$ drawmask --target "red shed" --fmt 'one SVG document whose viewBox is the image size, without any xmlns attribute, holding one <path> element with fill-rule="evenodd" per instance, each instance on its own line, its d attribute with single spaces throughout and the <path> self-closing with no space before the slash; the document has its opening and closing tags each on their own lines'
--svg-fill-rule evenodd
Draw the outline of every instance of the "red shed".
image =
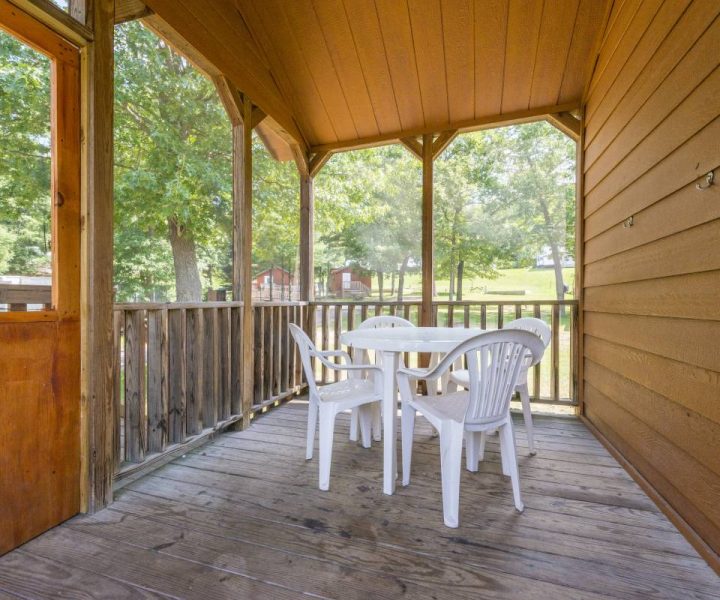
<svg viewBox="0 0 720 600">
<path fill-rule="evenodd" d="M 351 265 L 331 270 L 329 280 L 329 293 L 339 297 L 364 297 L 370 294 L 372 283 L 371 272 L 356 266 Z"/>
<path fill-rule="evenodd" d="M 277 267 L 269 268 L 259 273 L 254 276 L 254 285 L 257 289 L 261 289 L 270 285 L 272 275 L 272 284 L 275 286 L 287 286 L 293 284 L 293 274 L 286 270 L 276 266 Z"/>
</svg>

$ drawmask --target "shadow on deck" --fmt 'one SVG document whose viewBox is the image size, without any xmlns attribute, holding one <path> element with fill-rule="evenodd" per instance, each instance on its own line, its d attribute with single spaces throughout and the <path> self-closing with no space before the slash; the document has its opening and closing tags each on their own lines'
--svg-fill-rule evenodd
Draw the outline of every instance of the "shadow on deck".
<svg viewBox="0 0 720 600">
<path fill-rule="evenodd" d="M 382 495 L 381 445 L 365 450 L 347 441 L 348 415 L 338 417 L 330 492 L 317 490 L 317 460 L 303 461 L 306 405 L 297 400 L 257 419 L 248 431 L 229 433 L 124 488 L 110 508 L 90 517 L 77 517 L 0 558 L 0 598 L 76 597 L 81 598 L 297 598 L 303 596 L 350 599 L 383 598 L 539 598 L 576 600 L 580 598 L 720 598 L 719 579 L 580 421 L 568 418 L 537 418 L 536 423 L 538 456 L 528 457 L 521 420 L 517 427 L 525 512 L 520 516 L 513 508 L 509 480 L 501 475 L 496 439 L 491 439 L 480 473 L 463 472 L 461 495 L 461 527 L 453 531 L 442 526 L 438 442 L 423 419 L 417 421 L 412 484 L 392 497 Z"/>
</svg>

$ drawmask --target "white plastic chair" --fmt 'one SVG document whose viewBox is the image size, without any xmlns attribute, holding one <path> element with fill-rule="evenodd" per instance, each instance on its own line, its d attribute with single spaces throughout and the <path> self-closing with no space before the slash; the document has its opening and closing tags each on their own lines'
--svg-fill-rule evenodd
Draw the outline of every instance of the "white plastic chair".
<svg viewBox="0 0 720 600">
<path fill-rule="evenodd" d="M 530 368 L 539 363 L 551 339 L 551 330 L 549 325 L 540 319 L 529 317 L 514 320 L 505 326 L 504 330 L 521 330 L 530 332 L 536 335 L 543 341 L 543 353 L 535 360 L 531 360 L 528 356 L 520 371 L 515 389 L 520 395 L 524 421 L 530 455 L 535 455 L 534 437 L 531 406 L 530 402 L 528 384 L 528 375 Z M 467 388 L 469 381 L 469 372 L 465 369 L 459 369 L 450 372 L 450 382 Z"/>
<path fill-rule="evenodd" d="M 511 478 L 515 507 L 520 513 L 524 509 L 520 492 L 514 433 L 510 410 L 510 403 L 519 373 L 528 354 L 535 360 L 542 355 L 543 347 L 540 339 L 530 332 L 515 330 L 502 330 L 483 333 L 459 344 L 443 358 L 435 368 L 428 370 L 402 368 L 398 370 L 398 380 L 402 401 L 402 443 L 403 485 L 409 485 L 415 417 L 418 410 L 439 431 L 440 443 L 443 509 L 445 526 L 456 528 L 459 523 L 459 496 L 463 436 L 466 440 L 466 462 L 468 471 L 477 471 L 480 457 L 481 438 L 488 431 L 499 429 L 503 473 Z M 424 380 L 435 381 L 447 371 L 456 359 L 463 355 L 467 361 L 469 377 L 469 389 L 439 396 L 417 396 L 411 381 Z"/>
<path fill-rule="evenodd" d="M 403 327 L 414 327 L 414 324 L 403 318 L 395 316 L 375 316 L 367 319 L 361 323 L 356 329 L 369 329 Z M 382 428 L 381 419 L 381 406 L 378 404 L 372 407 L 373 411 L 372 424 L 373 439 L 376 441 L 381 441 L 381 432 Z M 350 441 L 357 441 L 358 437 L 359 413 L 359 409 L 353 409 L 351 416 L 350 429 Z M 369 364 L 369 358 L 367 350 L 357 350 L 355 357 L 355 362 Z M 380 364 L 381 357 L 378 357 L 377 365 Z"/>
<path fill-rule="evenodd" d="M 319 489 L 328 491 L 331 465 L 335 418 L 339 412 L 360 407 L 360 418 L 362 422 L 362 442 L 365 449 L 371 446 L 371 412 L 372 404 L 382 401 L 382 369 L 376 366 L 365 364 L 352 364 L 349 355 L 341 350 L 319 351 L 301 328 L 292 323 L 288 325 L 299 350 L 309 389 L 309 399 L 306 456 L 306 460 L 312 459 L 314 447 L 315 431 L 319 415 Z M 354 377 L 323 386 L 319 388 L 316 383 L 311 361 L 315 357 L 329 369 L 361 373 L 372 373 L 373 377 Z M 336 356 L 342 357 L 346 364 L 337 364 L 327 359 Z"/>
</svg>

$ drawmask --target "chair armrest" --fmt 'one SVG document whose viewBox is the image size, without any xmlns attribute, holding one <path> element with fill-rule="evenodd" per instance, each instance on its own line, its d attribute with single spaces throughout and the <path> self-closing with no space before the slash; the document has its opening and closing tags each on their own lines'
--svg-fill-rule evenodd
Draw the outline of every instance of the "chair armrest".
<svg viewBox="0 0 720 600">
<path fill-rule="evenodd" d="M 416 380 L 423 380 L 427 378 L 428 373 L 430 373 L 432 369 L 414 368 L 410 368 L 405 367 L 398 369 L 397 374 L 405 376 L 409 379 Z"/>
<path fill-rule="evenodd" d="M 311 356 L 317 357 L 323 365 L 330 369 L 339 371 L 344 370 L 353 372 L 362 371 L 374 371 L 379 373 L 383 372 L 381 368 L 375 365 L 363 364 L 355 365 L 351 363 L 349 355 L 345 352 L 340 350 L 323 352 L 317 351 L 312 353 Z M 347 364 L 339 364 L 331 362 L 326 358 L 329 356 L 341 356 L 347 360 Z"/>
</svg>

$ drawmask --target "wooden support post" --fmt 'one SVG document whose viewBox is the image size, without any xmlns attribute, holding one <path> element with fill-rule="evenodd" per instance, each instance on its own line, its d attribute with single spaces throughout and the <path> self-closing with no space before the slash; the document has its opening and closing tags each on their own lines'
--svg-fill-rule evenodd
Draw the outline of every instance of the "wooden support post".
<svg viewBox="0 0 720 600">
<path fill-rule="evenodd" d="M 300 300 L 308 302 L 313 302 L 315 297 L 314 274 L 314 258 L 313 254 L 314 248 L 314 202 L 313 179 L 308 170 L 301 169 L 300 176 L 300 247 L 299 251 L 300 257 Z"/>
<path fill-rule="evenodd" d="M 422 199 L 422 247 L 421 251 L 422 261 L 422 300 L 420 326 L 433 326 L 433 312 L 432 308 L 434 280 L 433 260 L 434 256 L 433 249 L 434 240 L 433 221 L 433 134 L 424 134 L 422 153 L 423 160 Z"/>
<path fill-rule="evenodd" d="M 116 461 L 115 418 L 113 375 L 114 354 L 113 349 L 113 155 L 114 0 L 94 0 L 94 2 L 72 2 L 73 15 L 84 18 L 83 24 L 93 29 L 94 42 L 82 48 L 81 92 L 83 140 L 82 157 L 81 303 L 82 472 L 83 476 L 81 511 L 94 512 L 112 502 L 112 480 Z"/>
<path fill-rule="evenodd" d="M 576 339 L 575 337 L 574 351 L 577 357 L 576 376 L 574 383 L 574 391 L 578 414 L 584 415 L 584 205 L 584 161 L 585 157 L 584 148 L 584 115 L 581 114 L 579 132 L 576 145 L 576 220 L 575 235 L 576 239 L 575 260 L 575 285 L 574 296 L 578 302 L 576 321 L 574 325 Z"/>
<path fill-rule="evenodd" d="M 239 227 L 237 234 L 239 238 L 237 245 L 239 251 L 234 258 L 234 263 L 240 263 L 234 269 L 234 275 L 241 280 L 233 283 L 234 290 L 239 288 L 239 297 L 243 303 L 243 323 L 242 358 L 243 370 L 241 388 L 242 418 L 242 429 L 249 427 L 253 399 L 254 315 L 252 304 L 252 112 L 253 108 L 250 99 L 245 95 L 242 106 L 242 114 L 243 120 L 241 142 L 235 147 L 234 174 L 236 185 L 235 213 L 240 216 Z"/>
</svg>

